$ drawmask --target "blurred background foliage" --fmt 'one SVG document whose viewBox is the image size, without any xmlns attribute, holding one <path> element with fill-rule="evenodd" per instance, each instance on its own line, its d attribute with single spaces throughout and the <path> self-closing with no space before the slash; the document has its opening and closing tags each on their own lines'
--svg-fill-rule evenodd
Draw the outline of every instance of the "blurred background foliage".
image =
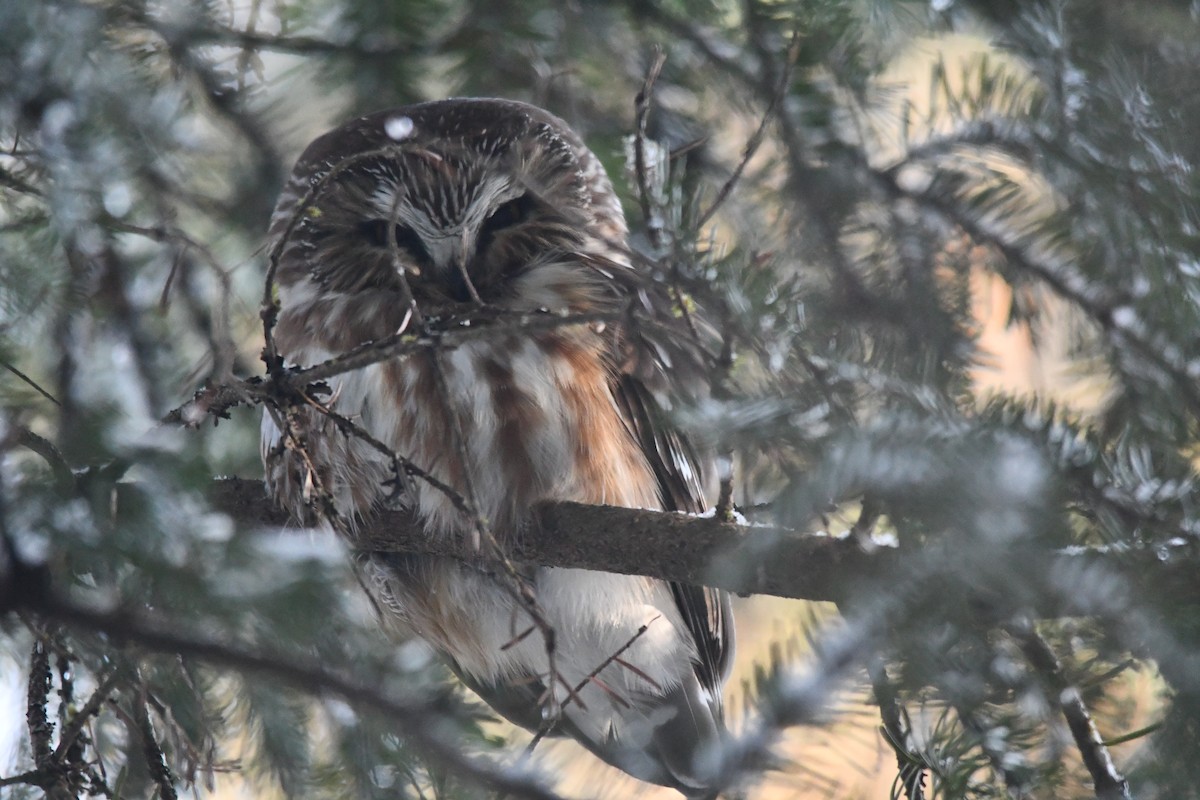
<svg viewBox="0 0 1200 800">
<path fill-rule="evenodd" d="M 514 763 L 528 737 L 492 722 L 419 644 L 382 638 L 339 545 L 319 534 L 240 534 L 203 499 L 213 475 L 258 475 L 258 413 L 244 409 L 192 431 L 157 424 L 198 388 L 258 374 L 265 222 L 290 163 L 309 139 L 351 114 L 450 95 L 495 95 L 530 101 L 564 117 L 602 158 L 623 194 L 638 250 L 685 307 L 704 313 L 717 333 L 709 401 L 681 405 L 677 415 L 709 448 L 734 458 L 734 501 L 752 518 L 901 542 L 904 571 L 862 579 L 840 610 L 755 597 L 738 606 L 742 645 L 730 701 L 733 727 L 780 745 L 780 768 L 746 779 L 746 797 L 1183 798 L 1200 796 L 1200 616 L 1196 466 L 1200 415 L 1199 8 L 1185 0 L 567 2 L 562 0 L 0 0 L 0 611 L 1 714 L 0 793 L 10 797 L 145 796 L 471 797 L 495 794 L 488 781 L 412 742 L 428 722 L 456 749 Z M 636 790 L 572 747 L 550 747 L 535 760 L 564 795 L 622 797 Z M 406 717 L 272 671 L 284 663 L 318 664 L 421 713 Z M 665 160 L 658 193 L 642 197 L 626 159 L 638 122 Z M 637 99 L 659 54 L 666 59 L 646 102 Z"/>
</svg>

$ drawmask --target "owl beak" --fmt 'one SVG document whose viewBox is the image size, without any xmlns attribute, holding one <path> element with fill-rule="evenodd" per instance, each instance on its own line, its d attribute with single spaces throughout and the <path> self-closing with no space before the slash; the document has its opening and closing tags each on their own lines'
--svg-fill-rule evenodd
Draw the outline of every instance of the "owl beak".
<svg viewBox="0 0 1200 800">
<path fill-rule="evenodd" d="M 468 268 L 474 256 L 474 242 L 464 229 L 426 242 L 436 275 L 436 279 L 445 289 L 450 298 L 457 302 L 468 302 L 479 299 L 470 282 Z"/>
<path fill-rule="evenodd" d="M 428 239 L 426 243 L 435 271 L 442 275 L 461 271 L 464 264 L 468 263 L 471 255 L 468 251 L 467 237 L 462 232 L 454 232 L 449 235 Z"/>
</svg>

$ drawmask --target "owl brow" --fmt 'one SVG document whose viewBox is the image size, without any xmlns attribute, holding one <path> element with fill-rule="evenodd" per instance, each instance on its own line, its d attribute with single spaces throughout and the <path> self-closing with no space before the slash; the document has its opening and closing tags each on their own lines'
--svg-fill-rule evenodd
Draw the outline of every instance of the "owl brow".
<svg viewBox="0 0 1200 800">
<path fill-rule="evenodd" d="M 285 228 L 269 251 L 267 271 L 264 280 L 264 292 L 261 302 L 264 338 L 263 360 L 269 372 L 276 373 L 283 369 L 283 360 L 279 355 L 273 332 L 278 321 L 279 307 L 274 296 L 280 259 L 284 249 L 290 241 L 303 215 L 312 205 L 319 193 L 335 178 L 352 167 L 374 158 L 405 153 L 409 148 L 402 145 L 388 145 L 341 159 L 319 178 L 313 182 L 312 175 L 308 176 L 310 185 L 290 213 Z"/>
<path fill-rule="evenodd" d="M 536 182 L 531 179 L 527 170 L 514 171 L 512 177 L 513 184 L 520 187 L 523 196 L 529 197 L 535 201 L 543 208 L 552 209 L 552 204 L 547 200 L 548 190 L 544 182 Z"/>
<path fill-rule="evenodd" d="M 440 158 L 422 144 L 415 142 L 409 144 L 390 144 L 344 157 L 329 165 L 327 171 L 317 177 L 315 171 L 307 176 L 309 187 L 289 213 L 287 224 L 269 252 L 267 273 L 264 280 L 264 293 L 262 297 L 264 341 L 263 359 L 270 372 L 282 369 L 282 360 L 279 356 L 273 333 L 278 320 L 278 305 L 275 300 L 274 294 L 281 255 L 308 209 L 312 207 L 318 196 L 337 178 L 351 168 L 375 159 L 386 158 L 397 159 L 405 154 L 412 153 Z M 402 288 L 405 302 L 413 311 L 414 319 L 420 324 L 422 319 L 404 272 L 398 272 L 398 278 Z M 393 250 L 393 261 L 397 261 L 397 253 Z"/>
<path fill-rule="evenodd" d="M 289 213 L 287 225 L 268 253 L 268 267 L 264 297 L 264 305 L 270 305 L 277 271 L 282 251 L 290 241 L 301 219 L 317 198 L 333 180 L 351 168 L 370 160 L 389 156 L 393 157 L 409 153 L 426 153 L 435 156 L 422 145 L 419 149 L 413 149 L 411 145 L 388 145 L 344 157 L 335 162 L 317 179 L 313 180 L 314 175 L 308 175 L 309 187 Z"/>
</svg>

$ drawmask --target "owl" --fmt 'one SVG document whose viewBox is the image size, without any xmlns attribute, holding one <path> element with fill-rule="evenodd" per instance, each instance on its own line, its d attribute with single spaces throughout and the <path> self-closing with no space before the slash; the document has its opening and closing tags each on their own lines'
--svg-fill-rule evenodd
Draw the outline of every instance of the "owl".
<svg viewBox="0 0 1200 800">
<path fill-rule="evenodd" d="M 549 500 L 692 512 L 704 510 L 700 463 L 686 441 L 665 422 L 650 384 L 670 378 L 669 345 L 620 322 L 631 304 L 657 302 L 630 258 L 624 214 L 602 165 L 563 121 L 531 105 L 493 99 L 454 99 L 413 105 L 356 118 L 318 138 L 302 154 L 280 197 L 268 234 L 276 247 L 279 311 L 273 337 L 287 364 L 310 365 L 404 330 L 490 326 L 483 336 L 374 364 L 333 378 L 323 405 L 343 418 L 343 424 L 314 406 L 264 415 L 262 441 L 268 491 L 293 516 L 308 517 L 318 489 L 344 519 L 362 521 L 386 503 L 410 506 L 430 540 L 477 536 L 480 521 L 501 545 L 516 538 L 533 503 Z M 430 642 L 464 683 L 503 716 L 527 729 L 572 737 L 602 759 L 636 777 L 696 796 L 713 794 L 724 731 L 721 695 L 734 644 L 729 599 L 723 592 L 648 578 L 562 568 L 527 568 L 520 575 L 554 637 L 553 657 L 511 577 L 481 555 L 478 563 L 431 556 L 368 554 L 358 566 L 388 628 Z M 380 443 L 425 472 L 400 490 Z M 522 325 L 528 319 L 562 319 L 564 324 Z M 346 433 L 345 418 L 373 439 Z"/>
</svg>

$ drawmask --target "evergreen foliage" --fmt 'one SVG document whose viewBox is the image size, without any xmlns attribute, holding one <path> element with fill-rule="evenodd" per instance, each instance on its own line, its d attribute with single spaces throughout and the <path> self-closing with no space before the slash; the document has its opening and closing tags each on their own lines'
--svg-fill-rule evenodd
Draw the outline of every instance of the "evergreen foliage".
<svg viewBox="0 0 1200 800">
<path fill-rule="evenodd" d="M 0 668 L 20 677 L 20 713 L 4 708 L 0 727 L 24 726 L 13 758 L 0 751 L 0 795 L 171 797 L 234 769 L 255 785 L 302 797 L 554 797 L 551 778 L 534 772 L 423 646 L 384 637 L 352 574 L 350 550 L 328 534 L 239 530 L 204 499 L 214 475 L 258 475 L 258 409 L 222 408 L 194 429 L 159 422 L 196 391 L 260 375 L 263 232 L 276 193 L 300 146 L 343 116 L 444 95 L 498 95 L 541 104 L 574 125 L 620 183 L 641 261 L 695 324 L 709 356 L 706 399 L 679 403 L 677 418 L 707 447 L 733 461 L 732 501 L 753 519 L 798 528 L 843 525 L 868 548 L 875 533 L 898 539 L 903 569 L 887 575 L 847 575 L 840 623 L 811 627 L 812 650 L 762 665 L 728 757 L 729 777 L 754 797 L 767 751 L 791 725 L 826 725 L 844 709 L 840 693 L 863 684 L 897 771 L 892 795 L 907 798 L 1200 798 L 1200 503 L 1194 470 L 1200 453 L 1200 31 L 1195 3 L 1040 0 L 1024 3 L 859 0 L 585 2 L 448 0 L 10 0 L 0 5 Z M 977 312 L 983 297 L 1002 298 L 1007 318 L 1053 377 L 1021 391 L 979 389 L 991 366 Z M 954 33 L 991 43 L 966 61 L 944 54 L 922 79 L 899 84 L 892 69 L 916 44 L 948 41 Z M 664 154 L 651 175 L 635 166 L 638 149 Z M 828 796 L 847 797 L 837 775 L 825 775 Z M 1130 696 L 1135 684 L 1156 694 L 1149 707 Z"/>
</svg>

